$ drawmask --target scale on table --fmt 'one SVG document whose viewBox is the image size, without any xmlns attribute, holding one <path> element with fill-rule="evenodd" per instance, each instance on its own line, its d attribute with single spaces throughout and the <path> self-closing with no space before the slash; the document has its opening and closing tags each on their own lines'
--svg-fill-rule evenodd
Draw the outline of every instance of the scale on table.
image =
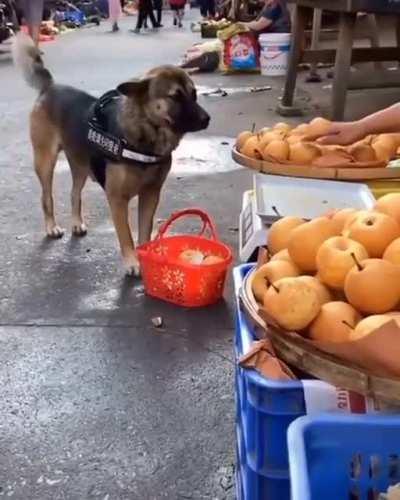
<svg viewBox="0 0 400 500">
<path fill-rule="evenodd" d="M 346 182 L 331 181 L 260 174 L 255 174 L 253 178 L 253 190 L 247 191 L 243 194 L 243 200 L 239 223 L 239 238 L 240 258 L 242 262 L 255 260 L 258 247 L 266 244 L 268 228 L 281 217 L 291 215 L 298 216 L 307 220 L 321 215 L 332 209 L 352 208 L 361 209 L 371 209 L 375 202 L 375 198 L 366 184 Z"/>
</svg>

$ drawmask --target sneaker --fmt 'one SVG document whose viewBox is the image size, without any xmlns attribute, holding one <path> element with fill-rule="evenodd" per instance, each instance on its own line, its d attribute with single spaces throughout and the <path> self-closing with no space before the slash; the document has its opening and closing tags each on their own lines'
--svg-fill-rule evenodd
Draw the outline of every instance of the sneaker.
<svg viewBox="0 0 400 500">
<path fill-rule="evenodd" d="M 173 25 L 176 26 L 177 24 L 177 20 L 175 17 L 173 20 Z"/>
<path fill-rule="evenodd" d="M 140 29 L 138 28 L 133 29 L 129 30 L 131 33 L 140 34 Z"/>
<path fill-rule="evenodd" d="M 183 27 L 182 22 L 179 22 L 178 25 L 179 28 L 182 28 Z"/>
<path fill-rule="evenodd" d="M 113 33 L 118 32 L 120 28 L 119 27 L 117 23 L 115 23 L 117 22 L 113 23 L 112 27 L 112 31 Z"/>
</svg>

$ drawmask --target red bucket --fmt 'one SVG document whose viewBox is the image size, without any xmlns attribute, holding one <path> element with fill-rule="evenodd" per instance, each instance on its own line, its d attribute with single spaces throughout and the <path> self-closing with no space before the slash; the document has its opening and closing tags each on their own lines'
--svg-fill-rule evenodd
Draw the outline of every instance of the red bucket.
<svg viewBox="0 0 400 500">
<path fill-rule="evenodd" d="M 157 236 L 153 241 L 140 246 L 137 250 L 145 290 L 148 295 L 179 305 L 187 307 L 199 307 L 213 304 L 222 297 L 227 270 L 232 260 L 232 253 L 229 247 L 222 243 L 218 238 L 215 227 L 208 214 L 201 210 L 193 208 L 174 213 L 161 227 Z M 187 216 L 199 216 L 203 223 L 202 229 L 197 236 L 188 235 L 164 236 L 172 223 L 178 219 Z M 180 254 L 186 250 L 198 250 L 206 257 L 211 255 L 221 257 L 221 262 L 209 264 L 192 264 L 179 258 Z M 210 234 L 210 238 L 203 236 L 208 228 Z"/>
</svg>

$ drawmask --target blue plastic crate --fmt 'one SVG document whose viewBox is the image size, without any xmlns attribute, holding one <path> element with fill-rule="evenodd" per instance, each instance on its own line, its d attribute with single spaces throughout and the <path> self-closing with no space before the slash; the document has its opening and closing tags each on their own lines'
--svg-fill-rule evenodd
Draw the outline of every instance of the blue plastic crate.
<svg viewBox="0 0 400 500">
<path fill-rule="evenodd" d="M 305 406 L 303 386 L 301 381 L 289 381 L 282 382 L 269 380 L 259 374 L 254 370 L 245 370 L 237 366 L 235 377 L 236 404 L 237 444 L 238 455 L 237 472 L 239 486 L 237 490 L 238 497 L 242 500 L 290 500 L 289 470 L 287 444 L 287 428 L 292 421 L 305 414 Z M 237 358 L 247 351 L 255 338 L 253 331 L 249 326 L 237 300 L 235 349 Z M 236 298 L 243 281 L 244 277 L 254 265 L 243 265 L 233 269 Z"/>
<path fill-rule="evenodd" d="M 290 453 L 290 473 L 292 484 L 292 500 L 374 500 L 378 498 L 378 493 L 385 492 L 389 486 L 400 482 L 400 416 L 336 416 L 327 414 L 314 417 L 303 417 L 292 424 L 289 429 L 288 438 Z"/>
</svg>

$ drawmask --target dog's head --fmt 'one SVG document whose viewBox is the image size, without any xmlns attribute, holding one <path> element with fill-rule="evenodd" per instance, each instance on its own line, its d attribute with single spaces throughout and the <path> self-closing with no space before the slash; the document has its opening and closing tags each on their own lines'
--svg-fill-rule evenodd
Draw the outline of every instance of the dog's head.
<svg viewBox="0 0 400 500">
<path fill-rule="evenodd" d="M 207 128 L 210 120 L 208 113 L 198 104 L 196 90 L 192 80 L 182 69 L 172 66 L 161 66 L 150 71 L 143 79 L 124 82 L 118 86 L 118 90 L 127 97 L 133 99 L 150 121 L 157 126 L 163 127 L 168 126 L 178 134 L 199 131 Z"/>
</svg>

